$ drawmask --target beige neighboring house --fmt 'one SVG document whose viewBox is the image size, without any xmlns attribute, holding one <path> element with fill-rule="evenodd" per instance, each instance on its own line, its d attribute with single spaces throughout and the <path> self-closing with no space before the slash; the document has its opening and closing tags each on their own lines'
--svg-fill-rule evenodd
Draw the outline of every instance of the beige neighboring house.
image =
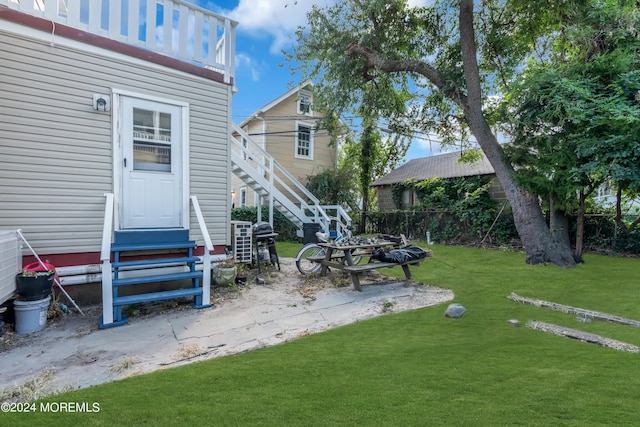
<svg viewBox="0 0 640 427">
<path fill-rule="evenodd" d="M 326 170 L 334 170 L 337 164 L 337 147 L 331 144 L 331 139 L 327 131 L 316 129 L 318 120 L 324 117 L 324 113 L 313 110 L 313 86 L 311 82 L 307 82 L 285 93 L 256 111 L 238 125 L 252 141 L 269 154 L 274 160 L 304 186 L 310 177 L 319 174 Z M 258 194 L 236 175 L 232 175 L 231 193 L 234 207 L 249 206 L 256 206 L 260 203 Z M 236 131 L 235 137 L 247 148 L 247 137 L 239 135 Z M 245 160 L 253 161 L 252 156 L 243 153 Z M 261 153 L 256 153 L 255 158 L 262 158 Z M 263 200 L 264 205 L 269 200 Z"/>
<path fill-rule="evenodd" d="M 400 202 L 400 206 L 396 206 L 393 199 L 393 185 L 411 180 L 418 181 L 434 178 L 446 179 L 462 177 L 485 176 L 492 181 L 489 193 L 494 200 L 502 200 L 506 198 L 503 190 L 495 175 L 494 170 L 484 153 L 478 161 L 473 163 L 465 163 L 459 162 L 460 152 L 452 152 L 421 158 L 413 159 L 375 181 L 372 186 L 377 193 L 379 210 L 383 212 L 391 211 L 399 208 L 402 209 L 419 204 L 415 192 L 412 188 L 408 188 L 403 191 Z"/>
</svg>

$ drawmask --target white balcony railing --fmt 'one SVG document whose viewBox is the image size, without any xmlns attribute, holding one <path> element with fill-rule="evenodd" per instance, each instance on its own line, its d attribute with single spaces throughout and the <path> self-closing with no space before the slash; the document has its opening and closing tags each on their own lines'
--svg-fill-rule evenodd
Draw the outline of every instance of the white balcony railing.
<svg viewBox="0 0 640 427">
<path fill-rule="evenodd" d="M 0 5 L 25 13 L 125 43 L 137 46 L 223 73 L 225 82 L 229 83 L 234 75 L 235 33 L 237 22 L 182 0 L 0 0 Z"/>
</svg>

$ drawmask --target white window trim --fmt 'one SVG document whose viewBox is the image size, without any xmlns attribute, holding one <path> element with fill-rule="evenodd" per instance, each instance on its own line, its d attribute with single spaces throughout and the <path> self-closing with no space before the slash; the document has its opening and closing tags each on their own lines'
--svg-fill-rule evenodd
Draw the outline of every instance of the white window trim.
<svg viewBox="0 0 640 427">
<path fill-rule="evenodd" d="M 240 196 L 239 194 L 240 207 L 246 207 L 247 205 L 247 188 L 243 186 L 243 187 L 240 188 Z"/>
<path fill-rule="evenodd" d="M 249 156 L 247 154 L 246 150 L 248 146 L 248 142 L 246 138 L 243 136 L 241 137 L 242 141 L 241 143 L 244 149 L 242 152 L 242 156 L 244 161 L 248 160 Z"/>
<path fill-rule="evenodd" d="M 313 123 L 302 121 L 295 121 L 295 132 L 294 155 L 295 158 L 309 160 L 313 160 L 314 156 L 314 139 L 315 127 Z M 309 127 L 310 129 L 309 154 L 308 156 L 298 155 L 298 146 L 299 142 L 298 137 L 298 131 L 300 126 Z"/>
<path fill-rule="evenodd" d="M 311 94 L 312 93 L 304 91 L 306 92 L 300 92 L 298 96 L 296 104 L 297 104 L 297 113 L 301 115 L 312 116 L 313 114 L 312 109 L 312 105 L 313 99 Z M 303 112 L 301 107 L 303 105 L 301 101 L 306 98 L 309 101 L 308 106 L 308 110 L 307 112 Z"/>
</svg>

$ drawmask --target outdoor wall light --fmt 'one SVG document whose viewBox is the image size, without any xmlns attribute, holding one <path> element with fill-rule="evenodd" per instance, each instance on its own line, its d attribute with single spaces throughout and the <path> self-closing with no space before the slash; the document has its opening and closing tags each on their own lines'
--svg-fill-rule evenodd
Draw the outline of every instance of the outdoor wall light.
<svg viewBox="0 0 640 427">
<path fill-rule="evenodd" d="M 107 102 L 106 101 L 104 98 L 101 97 L 97 99 L 96 104 L 96 109 L 99 111 L 105 111 Z"/>
<path fill-rule="evenodd" d="M 93 108 L 98 111 L 107 112 L 105 111 L 110 111 L 110 97 L 106 95 L 93 94 Z"/>
</svg>

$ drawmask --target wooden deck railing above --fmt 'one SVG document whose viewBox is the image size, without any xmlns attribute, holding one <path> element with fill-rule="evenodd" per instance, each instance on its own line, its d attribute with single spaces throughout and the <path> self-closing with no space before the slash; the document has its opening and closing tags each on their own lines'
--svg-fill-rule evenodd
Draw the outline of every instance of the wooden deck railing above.
<svg viewBox="0 0 640 427">
<path fill-rule="evenodd" d="M 0 0 L 0 5 L 31 15 L 125 43 L 143 48 L 175 58 L 209 68 L 224 74 L 224 81 L 229 84 L 234 76 L 235 36 L 237 22 L 182 0 L 110 0 L 106 2 L 95 0 Z"/>
</svg>

